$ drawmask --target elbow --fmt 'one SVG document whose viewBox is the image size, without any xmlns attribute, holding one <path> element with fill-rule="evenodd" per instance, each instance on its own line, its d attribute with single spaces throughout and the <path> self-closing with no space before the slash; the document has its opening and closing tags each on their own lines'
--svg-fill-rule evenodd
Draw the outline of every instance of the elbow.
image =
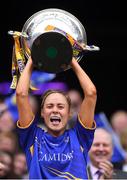
<svg viewBox="0 0 127 180">
<path fill-rule="evenodd" d="M 94 87 L 92 90 L 91 94 L 94 96 L 97 96 L 97 89 Z"/>
<path fill-rule="evenodd" d="M 96 98 L 97 96 L 97 92 L 96 87 L 92 87 L 92 89 L 91 87 L 87 93 L 84 94 L 89 97 Z"/>
<path fill-rule="evenodd" d="M 16 97 L 23 97 L 21 98 L 26 97 L 28 96 L 28 92 L 27 92 L 22 89 L 17 88 L 16 91 Z"/>
</svg>

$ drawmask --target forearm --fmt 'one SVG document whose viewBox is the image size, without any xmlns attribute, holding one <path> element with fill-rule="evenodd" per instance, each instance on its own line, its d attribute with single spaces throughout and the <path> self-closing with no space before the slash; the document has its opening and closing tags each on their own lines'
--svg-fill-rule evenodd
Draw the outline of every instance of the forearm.
<svg viewBox="0 0 127 180">
<path fill-rule="evenodd" d="M 73 70 L 75 73 L 79 81 L 84 94 L 84 98 L 80 108 L 79 115 L 80 119 L 84 126 L 88 128 L 92 128 L 93 127 L 94 115 L 95 108 L 97 96 L 96 92 L 96 88 L 93 83 L 85 72 L 81 67 L 77 61 L 73 58 L 71 65 L 72 65 Z"/>
<path fill-rule="evenodd" d="M 20 126 L 25 127 L 31 122 L 34 116 L 32 110 L 29 100 L 29 93 L 30 83 L 30 79 L 33 67 L 32 62 L 32 61 L 33 60 L 29 59 L 19 79 L 18 84 L 16 90 L 16 100 L 18 108 L 19 116 L 19 122 Z"/>
<path fill-rule="evenodd" d="M 78 62 L 74 59 L 72 59 L 72 63 L 71 64 L 72 68 L 76 75 L 80 83 L 82 89 L 86 97 L 87 94 L 88 95 L 96 94 L 96 88 L 93 83 L 85 72 L 81 67 Z"/>
</svg>

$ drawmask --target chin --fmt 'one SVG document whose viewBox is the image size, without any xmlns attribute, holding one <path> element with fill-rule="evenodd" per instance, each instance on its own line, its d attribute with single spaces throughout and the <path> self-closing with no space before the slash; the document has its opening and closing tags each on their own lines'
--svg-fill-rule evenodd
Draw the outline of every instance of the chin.
<svg viewBox="0 0 127 180">
<path fill-rule="evenodd" d="M 97 158 L 96 161 L 98 162 L 105 161 L 107 159 L 104 157 L 100 157 L 102 158 Z"/>
<path fill-rule="evenodd" d="M 50 130 L 48 131 L 55 133 L 62 134 L 65 130 L 65 128 L 61 127 L 53 127 L 48 129 Z"/>
</svg>

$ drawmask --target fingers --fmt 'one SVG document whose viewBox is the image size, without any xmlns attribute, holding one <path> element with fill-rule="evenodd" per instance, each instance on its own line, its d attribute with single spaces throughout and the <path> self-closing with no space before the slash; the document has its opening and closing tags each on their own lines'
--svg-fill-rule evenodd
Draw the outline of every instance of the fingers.
<svg viewBox="0 0 127 180">
<path fill-rule="evenodd" d="M 5 169 L 5 165 L 4 164 L 0 162 L 0 171 Z"/>
<path fill-rule="evenodd" d="M 28 64 L 32 65 L 33 67 L 33 62 L 31 56 L 29 56 L 27 63 Z"/>
<path fill-rule="evenodd" d="M 32 61 L 32 59 L 30 55 L 28 59 L 30 61 Z"/>
<path fill-rule="evenodd" d="M 105 162 L 100 162 L 99 165 L 99 167 L 103 175 L 107 178 L 111 178 L 113 174 L 113 164 L 109 161 L 103 161 Z"/>
</svg>

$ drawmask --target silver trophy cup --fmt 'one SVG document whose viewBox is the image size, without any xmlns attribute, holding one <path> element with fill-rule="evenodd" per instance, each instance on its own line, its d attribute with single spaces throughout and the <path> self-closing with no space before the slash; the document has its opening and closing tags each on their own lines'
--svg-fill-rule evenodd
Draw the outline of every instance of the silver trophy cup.
<svg viewBox="0 0 127 180">
<path fill-rule="evenodd" d="M 92 46 L 91 47 L 87 45 L 87 41 L 86 32 L 84 27 L 80 21 L 73 15 L 67 11 L 55 8 L 48 8 L 50 9 L 45 9 L 38 12 L 34 14 L 27 20 L 22 29 L 21 36 L 21 42 L 22 48 L 24 53 L 27 58 L 31 55 L 33 62 L 33 63 L 38 69 L 51 73 L 58 73 L 62 71 L 64 71 L 70 68 L 70 63 L 73 56 L 78 61 L 80 61 L 83 55 L 82 51 L 87 50 L 98 50 L 98 47 Z M 80 45 L 85 45 L 84 48 Z"/>
</svg>

